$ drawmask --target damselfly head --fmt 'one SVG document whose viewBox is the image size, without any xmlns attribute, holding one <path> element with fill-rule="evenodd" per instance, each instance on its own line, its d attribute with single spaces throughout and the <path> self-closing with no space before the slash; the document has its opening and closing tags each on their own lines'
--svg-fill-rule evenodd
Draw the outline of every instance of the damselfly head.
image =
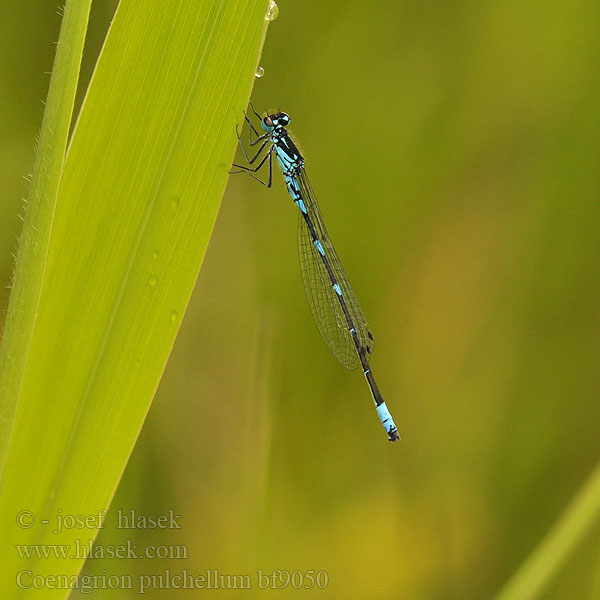
<svg viewBox="0 0 600 600">
<path fill-rule="evenodd" d="M 263 131 L 269 132 L 279 127 L 286 127 L 290 123 L 290 119 L 289 115 L 283 112 L 279 112 L 281 113 L 268 114 L 262 119 L 261 124 Z"/>
</svg>

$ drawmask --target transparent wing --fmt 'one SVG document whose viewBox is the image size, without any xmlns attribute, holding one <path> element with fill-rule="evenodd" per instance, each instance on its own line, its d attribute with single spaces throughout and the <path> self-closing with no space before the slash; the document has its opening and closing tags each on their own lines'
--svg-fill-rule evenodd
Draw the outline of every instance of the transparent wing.
<svg viewBox="0 0 600 600">
<path fill-rule="evenodd" d="M 337 295 L 332 286 L 328 272 L 320 255 L 313 242 L 304 217 L 299 212 L 298 233 L 298 247 L 301 270 L 305 289 L 310 308 L 317 326 L 323 338 L 333 355 L 347 368 L 354 369 L 361 364 L 351 335 L 348 328 L 347 320 Z M 359 342 L 365 348 L 367 359 L 373 350 L 374 340 L 368 324 L 328 235 L 315 197 L 304 170 L 297 179 L 308 215 L 313 224 L 331 266 L 334 277 L 339 284 L 354 327 L 357 331 Z"/>
</svg>

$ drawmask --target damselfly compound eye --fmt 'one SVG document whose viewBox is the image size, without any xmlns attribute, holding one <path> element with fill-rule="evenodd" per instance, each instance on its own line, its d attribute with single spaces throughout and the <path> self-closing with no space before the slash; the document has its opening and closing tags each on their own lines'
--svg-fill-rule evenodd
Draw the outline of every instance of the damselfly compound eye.
<svg viewBox="0 0 600 600">
<path fill-rule="evenodd" d="M 290 118 L 286 113 L 279 113 L 277 116 L 277 120 L 279 125 L 285 127 L 289 124 L 291 119 Z"/>
</svg>

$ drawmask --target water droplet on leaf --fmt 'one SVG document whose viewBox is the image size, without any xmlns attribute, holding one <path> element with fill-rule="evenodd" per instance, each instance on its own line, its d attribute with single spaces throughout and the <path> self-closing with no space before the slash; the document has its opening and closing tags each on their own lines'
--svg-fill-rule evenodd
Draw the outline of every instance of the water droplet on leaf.
<svg viewBox="0 0 600 600">
<path fill-rule="evenodd" d="M 270 0 L 268 8 L 265 17 L 266 21 L 271 21 L 275 20 L 278 16 L 279 12 L 279 8 L 274 0 Z"/>
</svg>

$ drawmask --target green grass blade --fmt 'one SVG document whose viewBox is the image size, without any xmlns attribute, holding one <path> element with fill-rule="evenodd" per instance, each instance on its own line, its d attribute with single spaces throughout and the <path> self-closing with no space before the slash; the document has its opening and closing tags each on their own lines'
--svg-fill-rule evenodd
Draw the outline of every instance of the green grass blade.
<svg viewBox="0 0 600 600">
<path fill-rule="evenodd" d="M 87 25 L 92 0 L 67 0 L 66 4 L 45 108 L 36 160 L 19 248 L 6 324 L 4 331 L 0 356 L 0 478 L 3 470 L 33 333 L 45 271 L 53 219 L 72 116 Z"/>
<path fill-rule="evenodd" d="M 533 600 L 542 594 L 584 538 L 592 529 L 600 518 L 600 466 L 599 464 L 570 505 L 544 539 L 496 597 L 496 600 Z"/>
<path fill-rule="evenodd" d="M 76 574 L 83 564 L 82 558 L 19 558 L 15 544 L 70 545 L 95 536 L 98 525 L 55 533 L 56 515 L 98 515 L 109 503 L 143 422 L 175 338 L 210 237 L 236 145 L 235 126 L 248 99 L 266 29 L 266 0 L 227 1 L 167 0 L 122 0 L 114 19 L 73 134 L 60 185 L 38 313 L 21 387 L 11 392 L 20 394 L 0 495 L 0 538 L 3 542 L 0 596 L 25 598 L 39 591 L 19 588 L 15 578 L 18 572 Z M 31 528 L 20 527 L 14 517 L 22 510 L 30 511 L 35 523 Z M 44 598 L 66 597 L 68 589 L 45 589 Z"/>
</svg>

